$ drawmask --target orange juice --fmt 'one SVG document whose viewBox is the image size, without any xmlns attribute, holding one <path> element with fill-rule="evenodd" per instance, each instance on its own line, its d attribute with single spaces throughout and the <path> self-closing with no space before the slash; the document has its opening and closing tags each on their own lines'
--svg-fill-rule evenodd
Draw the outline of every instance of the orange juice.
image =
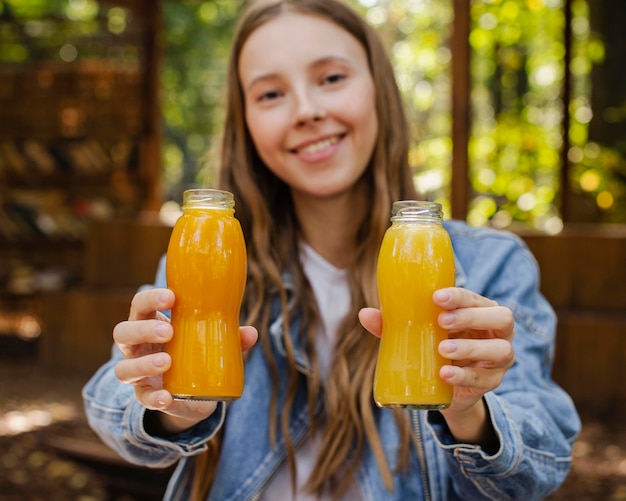
<svg viewBox="0 0 626 501">
<path fill-rule="evenodd" d="M 175 294 L 175 304 L 171 311 L 173 337 L 165 349 L 172 357 L 171 368 L 163 375 L 163 385 L 175 398 L 201 400 L 232 400 L 240 397 L 243 390 L 244 367 L 239 328 L 240 322 L 239 315 L 246 277 L 247 259 L 244 238 L 239 222 L 234 216 L 234 202 L 232 193 L 216 190 L 189 190 L 184 193 L 183 213 L 173 228 L 167 252 L 166 273 L 168 286 Z"/>
<path fill-rule="evenodd" d="M 449 406 L 452 398 L 452 387 L 440 379 L 439 371 L 442 366 L 450 362 L 438 354 L 438 344 L 448 337 L 447 332 L 438 325 L 438 316 L 441 310 L 434 305 L 432 295 L 435 290 L 455 285 L 455 272 L 452 248 L 449 236 L 441 224 L 442 214 L 440 205 L 427 202 L 402 201 L 394 203 L 392 222 L 384 236 L 379 255 L 377 277 L 382 316 L 382 332 L 374 382 L 374 399 L 380 407 L 402 407 L 414 409 L 441 409 Z"/>
</svg>

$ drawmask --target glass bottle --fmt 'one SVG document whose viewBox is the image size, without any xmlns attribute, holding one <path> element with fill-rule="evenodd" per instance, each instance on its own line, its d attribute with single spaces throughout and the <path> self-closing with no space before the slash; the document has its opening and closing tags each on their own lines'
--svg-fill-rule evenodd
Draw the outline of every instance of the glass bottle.
<svg viewBox="0 0 626 501">
<path fill-rule="evenodd" d="M 183 193 L 183 213 L 173 228 L 167 251 L 166 272 L 168 287 L 175 293 L 175 304 L 171 310 L 173 337 L 165 348 L 172 358 L 171 368 L 163 375 L 163 386 L 177 399 L 206 400 L 232 400 L 241 397 L 244 381 L 243 358 L 239 330 L 240 320 L 239 315 L 246 278 L 247 259 L 245 243 L 240 223 L 234 216 L 234 198 L 232 193 L 214 189 L 192 189 Z"/>
<path fill-rule="evenodd" d="M 398 407 L 414 409 L 443 409 L 450 405 L 452 397 L 452 387 L 439 378 L 439 369 L 450 362 L 438 354 L 438 344 L 447 337 L 447 331 L 438 325 L 438 316 L 441 310 L 433 303 L 432 295 L 436 289 L 455 286 L 455 271 L 452 247 L 449 236 L 442 224 L 443 214 L 439 203 L 407 200 L 394 202 L 392 208 L 391 226 L 387 229 L 382 242 L 378 261 L 377 276 L 379 297 L 382 315 L 382 331 L 374 382 L 374 399 L 379 407 Z"/>
</svg>

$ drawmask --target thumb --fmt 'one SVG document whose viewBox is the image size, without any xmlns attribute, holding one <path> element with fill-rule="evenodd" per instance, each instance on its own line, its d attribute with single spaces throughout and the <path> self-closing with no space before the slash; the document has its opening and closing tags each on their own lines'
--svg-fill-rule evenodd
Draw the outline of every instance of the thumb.
<svg viewBox="0 0 626 501">
<path fill-rule="evenodd" d="M 361 323 L 363 327 L 376 337 L 380 337 L 382 333 L 382 316 L 380 310 L 375 308 L 369 307 L 360 309 L 358 316 Z"/>
</svg>

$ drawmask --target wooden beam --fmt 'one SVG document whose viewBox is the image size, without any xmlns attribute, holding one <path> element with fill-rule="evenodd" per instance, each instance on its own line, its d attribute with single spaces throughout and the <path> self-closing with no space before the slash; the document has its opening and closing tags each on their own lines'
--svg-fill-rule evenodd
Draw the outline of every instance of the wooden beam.
<svg viewBox="0 0 626 501">
<path fill-rule="evenodd" d="M 143 0 L 144 10 L 144 19 L 146 24 L 145 37 L 146 58 L 145 65 L 145 87 L 146 91 L 144 107 L 144 125 L 143 136 L 141 140 L 141 158 L 140 172 L 146 182 L 146 194 L 143 210 L 149 213 L 158 212 L 163 200 L 161 179 L 162 165 L 162 143 L 163 139 L 161 103 L 161 78 L 163 54 L 163 0 Z"/>
<path fill-rule="evenodd" d="M 563 111 L 562 126 L 562 136 L 561 159 L 559 184 L 560 188 L 560 210 L 562 221 L 565 223 L 570 222 L 570 193 L 569 170 L 570 162 L 568 156 L 570 145 L 569 137 L 570 119 L 569 105 L 571 100 L 571 73 L 570 69 L 571 57 L 572 35 L 572 0 L 565 0 L 564 7 L 564 75 L 562 94 L 562 107 Z"/>
<path fill-rule="evenodd" d="M 451 72 L 452 84 L 452 160 L 451 203 L 451 216 L 455 219 L 465 220 L 467 216 L 470 190 L 468 148 L 471 124 L 470 115 L 470 47 L 469 43 L 470 25 L 470 0 L 454 0 L 454 13 L 453 30 L 451 40 L 452 66 Z"/>
</svg>

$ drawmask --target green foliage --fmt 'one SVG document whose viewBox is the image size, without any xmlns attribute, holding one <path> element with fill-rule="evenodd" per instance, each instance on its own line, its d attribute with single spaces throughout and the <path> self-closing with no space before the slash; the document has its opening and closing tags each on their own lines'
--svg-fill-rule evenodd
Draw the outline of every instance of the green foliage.
<svg viewBox="0 0 626 501">
<path fill-rule="evenodd" d="M 228 53 L 235 21 L 243 2 L 232 0 L 210 0 L 191 2 L 181 2 L 170 0 L 165 2 L 165 63 L 163 71 L 163 97 L 162 106 L 165 125 L 164 178 L 167 196 L 175 200 L 182 200 L 182 190 L 197 185 L 213 185 L 216 154 L 223 115 L 223 96 Z"/>
<path fill-rule="evenodd" d="M 472 94 L 473 125 L 469 147 L 471 184 L 474 194 L 468 213 L 468 222 L 481 226 L 490 221 L 496 225 L 504 226 L 513 221 L 531 223 L 540 228 L 550 230 L 559 230 L 558 208 L 555 204 L 559 179 L 562 115 L 561 94 L 564 71 L 564 47 L 563 43 L 564 17 L 561 2 L 507 0 L 473 3 L 471 10 L 472 27 L 470 37 L 472 52 Z"/>
<path fill-rule="evenodd" d="M 472 126 L 469 150 L 472 195 L 468 215 L 470 224 L 505 226 L 512 222 L 523 222 L 548 231 L 558 231 L 561 225 L 559 210 L 561 154 L 563 138 L 564 21 L 563 0 L 473 0 L 471 5 L 471 79 Z M 213 185 L 222 121 L 226 61 L 234 25 L 244 0 L 164 1 L 164 56 L 162 104 L 165 138 L 163 155 L 166 198 L 180 200 L 182 190 L 194 185 Z M 405 98 L 414 140 L 410 153 L 416 187 L 426 197 L 448 206 L 452 151 L 451 128 L 450 36 L 454 13 L 452 0 L 349 0 L 382 35 L 390 51 L 399 85 Z M 572 100 L 568 103 L 571 120 L 569 131 L 570 189 L 576 198 L 592 205 L 595 221 L 626 221 L 626 139 L 604 142 L 589 139 L 592 120 L 592 71 L 605 60 L 607 49 L 601 35 L 590 30 L 589 0 L 573 0 Z M 100 5 L 96 0 L 0 0 L 0 63 L 17 64 L 40 59 L 64 61 L 73 54 L 63 53 L 63 47 L 80 47 L 76 58 L 102 57 L 103 47 L 88 43 L 104 26 L 110 40 L 118 44 L 116 51 L 108 50 L 106 57 L 138 64 L 142 55 L 123 41 L 130 13 L 124 8 Z M 604 110 L 606 122 L 625 123 L 626 102 Z"/>
<path fill-rule="evenodd" d="M 352 4 L 362 9 L 369 22 L 381 33 L 389 48 L 399 86 L 404 95 L 414 140 L 409 159 L 415 171 L 414 181 L 419 192 L 427 198 L 442 203 L 447 212 L 449 208 L 450 167 L 452 155 L 451 128 L 450 72 L 451 54 L 449 47 L 453 14 L 452 2 L 448 0 L 380 0 L 376 1 L 352 0 Z"/>
<path fill-rule="evenodd" d="M 607 50 L 601 34 L 592 32 L 589 21 L 590 16 L 588 0 L 575 0 L 572 5 L 573 17 L 572 25 L 573 39 L 571 70 L 574 78 L 572 97 L 569 106 L 571 121 L 569 136 L 571 147 L 568 152 L 568 159 L 570 163 L 570 187 L 579 205 L 590 207 L 581 217 L 586 221 L 626 223 L 626 139 L 619 135 L 616 140 L 610 137 L 604 137 L 601 142 L 596 138 L 591 141 L 589 137 L 592 120 L 599 120 L 607 124 L 622 124 L 626 123 L 626 100 L 616 106 L 594 111 L 591 100 L 592 88 L 592 73 L 595 67 L 604 64 Z M 621 88 L 620 98 L 626 99 L 626 93 Z M 606 85 L 608 90 L 610 82 L 601 81 L 600 85 Z M 593 116 L 599 115 L 599 111 L 603 111 L 603 116 Z M 622 54 L 617 54 L 621 61 Z M 621 15 L 616 11 L 615 16 Z"/>
<path fill-rule="evenodd" d="M 564 72 L 564 16 L 562 0 L 491 0 L 472 4 L 473 27 L 470 37 L 473 53 L 472 76 L 472 102 L 474 116 L 470 147 L 471 180 L 474 194 L 468 217 L 470 223 L 506 225 L 513 221 L 529 223 L 535 227 L 549 232 L 558 231 L 562 225 L 559 214 L 560 194 L 567 188 L 576 198 L 572 201 L 578 206 L 575 218 L 600 222 L 626 222 L 625 182 L 626 178 L 626 147 L 589 142 L 589 129 L 593 114 L 591 99 L 591 72 L 605 58 L 605 47 L 599 35 L 591 32 L 587 0 L 573 1 L 573 37 L 572 58 L 569 70 L 572 76 L 571 101 L 567 104 L 570 117 L 568 158 L 570 170 L 570 186 L 559 186 L 562 163 L 560 152 L 563 146 L 563 108 L 562 99 Z M 580 210 L 587 198 L 596 210 Z"/>
<path fill-rule="evenodd" d="M 20 64 L 36 61 L 71 62 L 83 59 L 105 59 L 138 64 L 139 55 L 137 46 L 123 37 L 129 14 L 128 9 L 107 5 L 101 5 L 95 0 L 70 1 L 66 0 L 0 0 L 0 62 L 6 64 Z"/>
</svg>

